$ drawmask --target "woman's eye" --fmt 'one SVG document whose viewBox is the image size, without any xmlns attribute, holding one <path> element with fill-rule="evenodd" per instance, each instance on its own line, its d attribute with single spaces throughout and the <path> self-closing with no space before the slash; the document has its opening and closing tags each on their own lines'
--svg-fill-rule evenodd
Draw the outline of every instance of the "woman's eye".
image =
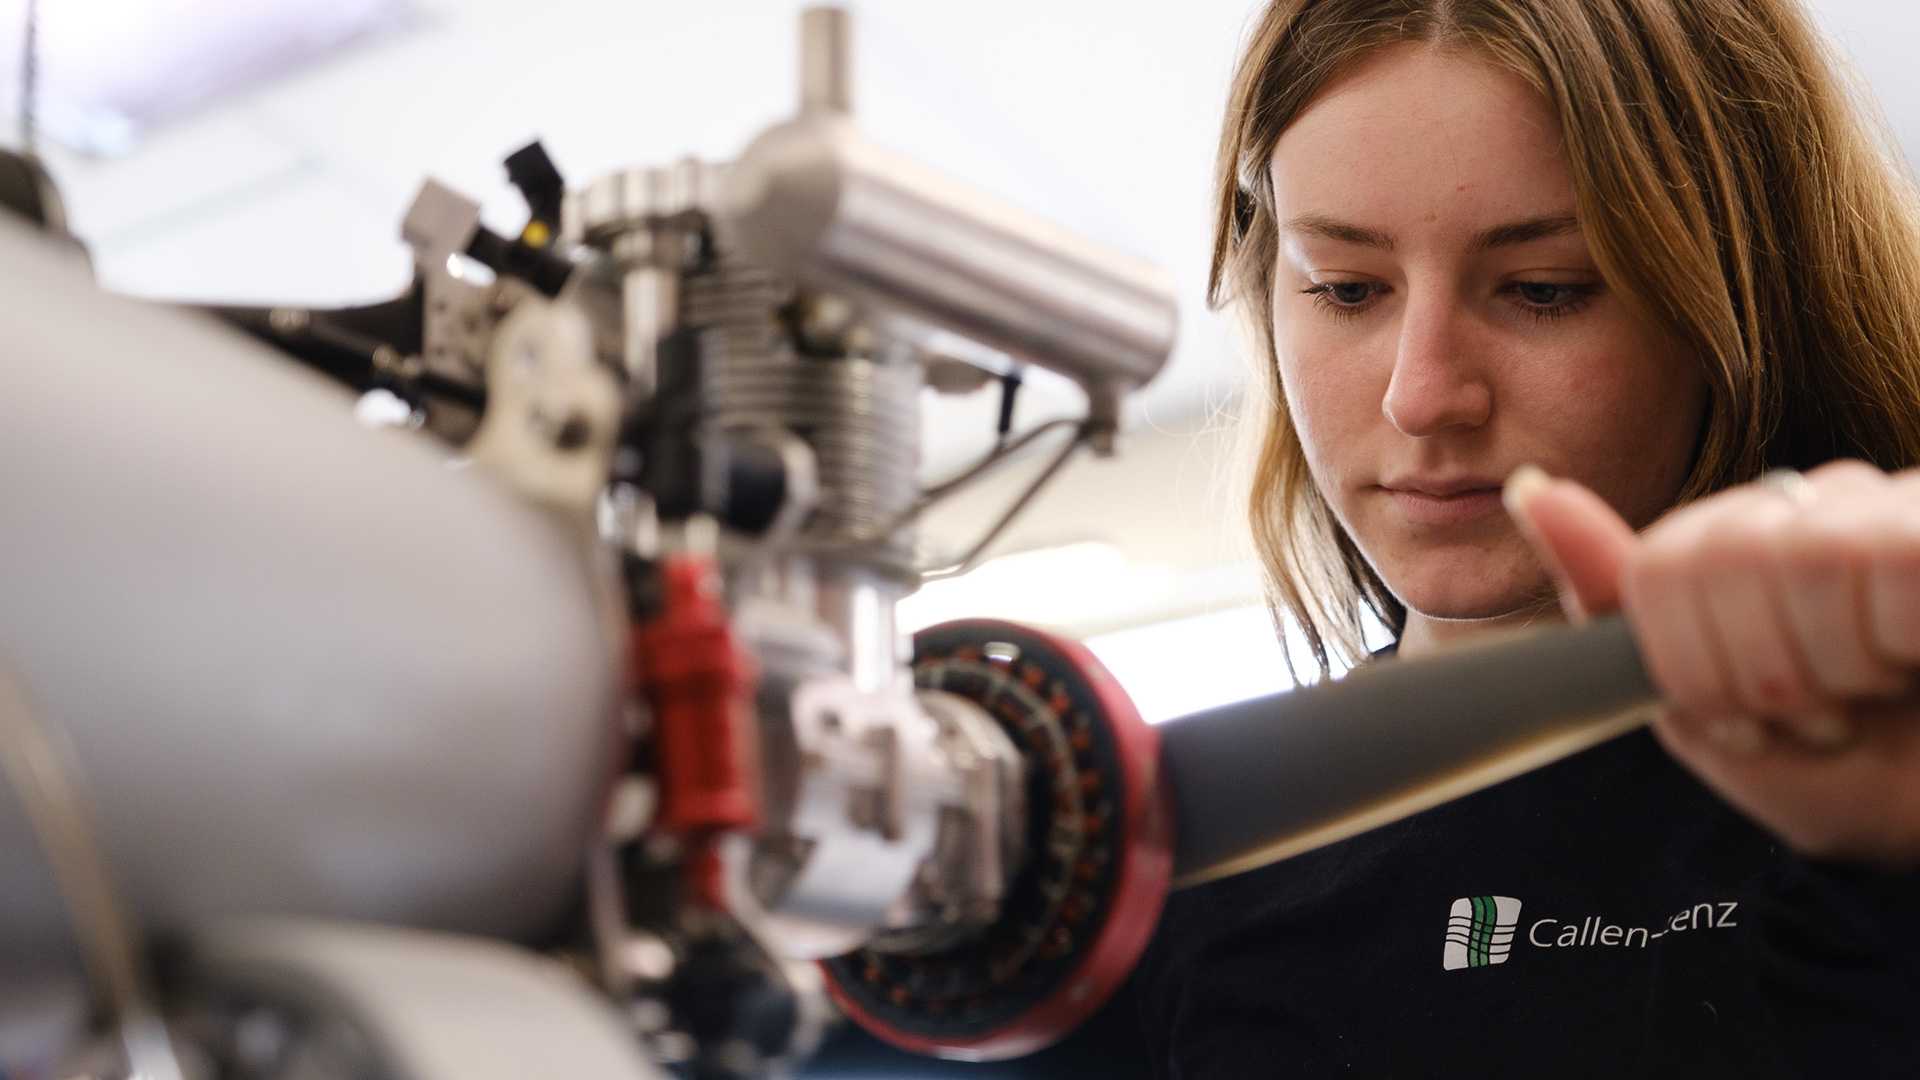
<svg viewBox="0 0 1920 1080">
<path fill-rule="evenodd" d="M 1565 285 L 1533 282 L 1523 282 L 1516 286 L 1517 292 L 1527 303 L 1542 307 L 1556 306 L 1565 300 L 1571 289 Z"/>
<path fill-rule="evenodd" d="M 1584 306 L 1598 291 L 1598 285 L 1539 282 L 1516 282 L 1508 285 L 1505 291 L 1515 299 L 1518 307 L 1528 314 L 1545 319 L 1571 314 Z"/>
<path fill-rule="evenodd" d="M 1354 281 L 1317 283 L 1300 291 L 1313 298 L 1315 304 L 1324 308 L 1337 315 L 1352 315 L 1367 307 L 1380 295 L 1386 291 L 1384 286 L 1376 282 Z"/>
</svg>

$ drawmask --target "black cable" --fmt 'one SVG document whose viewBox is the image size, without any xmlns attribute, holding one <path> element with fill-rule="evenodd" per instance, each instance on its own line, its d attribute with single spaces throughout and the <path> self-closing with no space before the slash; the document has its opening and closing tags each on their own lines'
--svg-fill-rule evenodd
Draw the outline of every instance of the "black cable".
<svg viewBox="0 0 1920 1080">
<path fill-rule="evenodd" d="M 417 278 L 407 292 L 389 301 L 355 307 L 312 309 L 234 305 L 188 305 L 236 328 L 358 392 L 389 384 L 390 374 L 382 369 L 381 356 L 383 349 L 398 357 L 416 356 L 423 350 L 423 285 Z M 479 411 L 485 408 L 485 388 L 463 384 L 430 371 L 420 371 L 393 389 L 417 392 Z"/>
</svg>

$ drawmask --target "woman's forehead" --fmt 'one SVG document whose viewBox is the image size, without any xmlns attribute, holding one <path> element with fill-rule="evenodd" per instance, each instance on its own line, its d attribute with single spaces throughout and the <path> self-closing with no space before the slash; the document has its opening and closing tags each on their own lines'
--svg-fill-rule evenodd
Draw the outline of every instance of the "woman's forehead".
<svg viewBox="0 0 1920 1080">
<path fill-rule="evenodd" d="M 1342 221 L 1389 233 L 1424 229 L 1476 233 L 1497 222 L 1567 212 L 1575 202 L 1556 117 L 1544 99 L 1516 74 L 1459 51 L 1413 44 L 1381 50 L 1330 83 L 1281 135 L 1268 167 L 1277 218 L 1283 224 L 1303 216 Z"/>
</svg>

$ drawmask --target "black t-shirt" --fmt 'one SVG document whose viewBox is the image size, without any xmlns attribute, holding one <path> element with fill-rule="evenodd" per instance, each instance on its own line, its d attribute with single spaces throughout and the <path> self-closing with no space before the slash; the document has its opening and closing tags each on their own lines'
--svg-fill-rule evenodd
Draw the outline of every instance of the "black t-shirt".
<svg viewBox="0 0 1920 1080">
<path fill-rule="evenodd" d="M 1920 876 L 1810 863 L 1795 856 L 1700 785 L 1641 731 L 1398 823 L 1257 871 L 1174 893 L 1138 978 L 1143 1024 L 1159 1074 L 1169 1077 L 1742 1077 L 1920 1076 Z"/>
</svg>

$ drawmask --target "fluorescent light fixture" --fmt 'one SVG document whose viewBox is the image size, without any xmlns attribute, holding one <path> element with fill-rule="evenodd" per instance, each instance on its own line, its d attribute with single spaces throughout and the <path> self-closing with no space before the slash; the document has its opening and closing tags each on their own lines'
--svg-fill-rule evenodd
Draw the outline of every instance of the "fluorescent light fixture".
<svg viewBox="0 0 1920 1080">
<path fill-rule="evenodd" d="M 1267 611 L 1263 606 L 1248 606 L 1161 622 L 1091 637 L 1084 643 L 1109 670 L 1149 723 L 1158 723 L 1223 705 L 1294 687 Z"/>
<path fill-rule="evenodd" d="M 1263 605 L 1249 605 L 1183 618 L 1173 619 L 1089 637 L 1084 642 L 1123 687 L 1148 723 L 1159 723 L 1228 704 L 1293 688 L 1297 683 L 1287 665 L 1269 610 Z M 1394 641 L 1387 627 L 1369 616 L 1364 627 L 1368 648 L 1376 650 Z M 1287 646 L 1297 658 L 1311 658 L 1307 640 L 1295 622 L 1286 621 Z M 1337 678 L 1349 669 L 1335 660 L 1332 675 Z"/>
<path fill-rule="evenodd" d="M 1127 615 L 1151 607 L 1174 588 L 1175 572 L 1164 566 L 1130 564 L 1121 550 L 1110 543 L 1089 541 L 1031 550 L 998 557 L 960 577 L 931 582 L 899 604 L 896 612 L 902 629 L 909 632 L 955 618 L 986 617 L 1052 626 L 1097 624 L 1132 621 Z"/>
<path fill-rule="evenodd" d="M 1105 664 L 1150 722 L 1160 722 L 1219 705 L 1289 688 L 1293 685 L 1265 606 L 1247 604 L 1243 578 L 1252 571 L 1237 566 L 1182 572 L 1168 566 L 1130 562 L 1116 545 L 1103 542 L 1080 542 L 1001 556 L 963 576 L 930 583 L 898 605 L 900 627 L 908 632 L 953 619 L 987 617 L 1056 628 L 1118 626 L 1128 628 L 1086 637 L 1085 644 Z M 1144 612 L 1188 611 L 1228 595 L 1230 606 L 1200 614 L 1141 623 Z"/>
<path fill-rule="evenodd" d="M 46 136 L 78 152 L 104 157 L 129 153 L 144 131 L 331 55 L 374 34 L 412 24 L 416 15 L 412 0 L 72 0 L 58 3 L 41 0 L 39 7 L 37 124 Z M 16 21 L 0 37 L 13 52 L 6 66 L 17 72 L 23 4 L 0 4 Z M 17 74 L 7 91 L 17 94 Z"/>
<path fill-rule="evenodd" d="M 1082 542 L 1001 556 L 960 577 L 930 583 L 897 606 L 900 628 L 907 633 L 949 620 L 973 617 L 997 618 L 1059 629 L 1124 627 L 1083 637 L 1085 645 L 1102 661 L 1150 723 L 1158 723 L 1226 704 L 1289 689 L 1295 684 L 1266 606 L 1248 601 L 1257 591 L 1257 570 L 1232 564 L 1180 571 L 1168 566 L 1130 562 L 1119 548 L 1106 542 Z M 1385 627 L 1370 619 L 1367 628 L 1368 645 L 1376 649 L 1393 639 Z M 1288 624 L 1288 644 L 1297 658 L 1311 656 L 1298 626 Z"/>
</svg>

